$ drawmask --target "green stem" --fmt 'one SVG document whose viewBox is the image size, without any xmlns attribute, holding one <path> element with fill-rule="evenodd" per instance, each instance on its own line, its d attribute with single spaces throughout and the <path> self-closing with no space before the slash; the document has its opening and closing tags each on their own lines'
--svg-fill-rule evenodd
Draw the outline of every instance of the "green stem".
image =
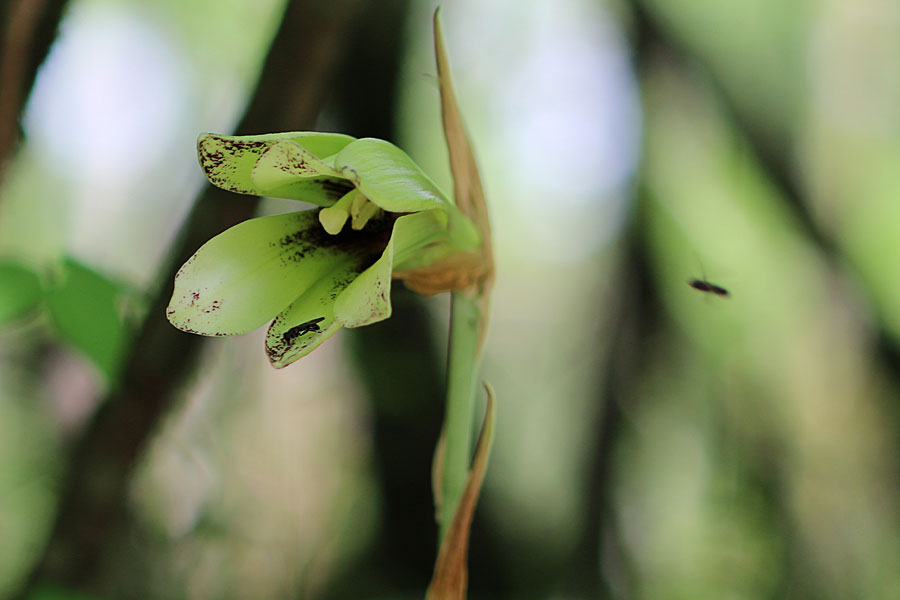
<svg viewBox="0 0 900 600">
<path fill-rule="evenodd" d="M 477 299 L 468 297 L 459 291 L 451 294 L 451 313 L 447 376 L 447 400 L 444 424 L 445 440 L 441 487 L 442 491 L 440 537 L 443 540 L 453 518 L 466 483 L 470 467 L 476 373 L 479 361 L 478 340 L 481 315 Z"/>
</svg>

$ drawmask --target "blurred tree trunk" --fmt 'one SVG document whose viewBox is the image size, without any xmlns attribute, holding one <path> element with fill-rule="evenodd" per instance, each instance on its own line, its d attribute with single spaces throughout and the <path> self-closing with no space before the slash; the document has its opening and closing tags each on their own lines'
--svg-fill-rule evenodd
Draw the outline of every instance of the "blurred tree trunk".
<svg viewBox="0 0 900 600">
<path fill-rule="evenodd" d="M 405 591 L 424 592 L 430 578 L 437 542 L 430 482 L 431 458 L 440 428 L 443 409 L 443 364 L 435 346 L 428 315 L 421 298 L 405 289 L 399 281 L 394 283 L 392 293 L 393 313 L 391 319 L 375 325 L 345 332 L 355 371 L 359 374 L 370 400 L 373 423 L 373 460 L 382 500 L 378 534 L 366 553 L 348 567 L 347 577 L 335 577 L 326 598 L 370 597 Z M 404 36 L 409 9 L 408 0 L 389 0 L 368 6 L 348 50 L 348 76 L 335 88 L 334 105 L 343 131 L 358 137 L 376 137 L 397 142 L 398 84 L 406 44 Z"/>
<path fill-rule="evenodd" d="M 400 593 L 423 594 L 431 577 L 437 550 L 437 530 L 431 490 L 431 461 L 441 427 L 444 408 L 444 353 L 438 351 L 430 317 L 422 298 L 395 282 L 392 293 L 393 315 L 388 321 L 346 333 L 355 365 L 371 401 L 373 421 L 374 465 L 381 490 L 382 501 L 379 531 L 368 552 L 348 568 L 348 577 L 336 577 L 327 598 L 370 597 Z M 358 137 L 377 137 L 397 142 L 396 116 L 399 112 L 399 78 L 406 47 L 404 34 L 410 3 L 406 0 L 391 0 L 369 6 L 350 49 L 348 78 L 337 88 L 334 103 L 345 131 Z M 473 589 L 494 586 L 499 570 L 491 536 L 483 531 L 479 537 L 476 519 L 475 543 L 482 544 L 471 562 Z M 430 21 L 423 21 L 423 26 L 430 27 Z"/>
<path fill-rule="evenodd" d="M 205 241 L 234 224 L 252 216 L 257 203 L 251 199 L 208 186 L 196 204 L 173 251 L 172 262 L 162 276 L 160 288 L 135 343 L 117 389 L 111 393 L 69 453 L 70 459 L 61 493 L 58 513 L 46 546 L 20 594 L 24 599 L 38 584 L 57 584 L 69 588 L 103 592 L 103 558 L 129 528 L 128 487 L 135 463 L 162 418 L 172 409 L 175 397 L 195 368 L 204 339 L 175 330 L 167 321 L 164 313 L 171 291 L 171 283 L 178 268 Z M 283 20 L 270 49 L 256 91 L 237 130 L 241 134 L 312 128 L 337 70 L 349 28 L 361 4 L 360 0 L 339 0 L 327 3 L 295 0 L 288 3 Z"/>
</svg>

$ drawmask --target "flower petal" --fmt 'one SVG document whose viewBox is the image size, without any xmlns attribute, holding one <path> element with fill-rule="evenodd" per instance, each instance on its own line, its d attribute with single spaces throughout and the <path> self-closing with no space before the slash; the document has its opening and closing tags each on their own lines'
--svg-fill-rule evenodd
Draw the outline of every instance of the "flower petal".
<svg viewBox="0 0 900 600">
<path fill-rule="evenodd" d="M 356 279 L 337 297 L 334 307 L 335 318 L 345 327 L 359 327 L 383 320 L 391 316 L 390 287 L 394 265 L 415 254 L 424 247 L 446 236 L 446 232 L 443 225 L 446 221 L 446 215 L 441 211 L 432 210 L 399 217 L 394 224 L 390 241 L 379 259 Z"/>
<path fill-rule="evenodd" d="M 198 139 L 198 154 L 201 167 L 211 183 L 221 188 L 240 193 L 278 197 L 305 201 L 322 206 L 329 206 L 353 187 L 325 160 L 338 152 L 355 138 L 346 135 L 309 132 L 290 132 L 252 136 L 224 136 L 205 134 Z"/>
<path fill-rule="evenodd" d="M 335 300 L 343 290 L 349 286 L 365 268 L 349 255 L 346 260 L 336 265 L 305 291 L 284 311 L 275 318 L 268 330 L 265 343 L 267 354 L 272 365 L 276 368 L 283 368 L 311 352 L 341 329 L 342 323 L 335 318 L 334 310 Z"/>
<path fill-rule="evenodd" d="M 441 211 L 427 211 L 399 217 L 394 223 L 391 237 L 380 258 L 367 268 L 350 256 L 343 262 L 334 264 L 329 272 L 312 285 L 272 322 L 266 337 L 266 350 L 273 367 L 282 368 L 307 355 L 343 327 L 358 327 L 386 319 L 391 315 L 390 288 L 394 258 L 416 254 L 416 250 L 446 235 L 443 225 L 447 216 Z"/>
<path fill-rule="evenodd" d="M 394 249 L 394 241 L 393 237 L 377 262 L 358 276 L 336 299 L 334 305 L 334 312 L 336 320 L 346 327 L 358 327 L 374 323 L 389 318 L 393 312 L 390 299 L 391 278 Z"/>
<path fill-rule="evenodd" d="M 407 154 L 389 142 L 372 138 L 364 138 L 353 141 L 343 148 L 335 158 L 335 167 L 341 171 L 344 176 L 351 180 L 370 201 L 389 212 L 404 213 L 440 208 L 446 209 L 453 206 L 439 189 Z"/>
<path fill-rule="evenodd" d="M 176 276 L 175 287 L 167 312 L 170 322 L 181 330 L 204 335 L 218 336 L 242 334 L 257 328 L 274 317 L 329 273 L 351 261 L 360 272 L 373 263 L 383 248 L 386 235 L 375 232 L 355 232 L 351 230 L 332 236 L 323 231 L 318 221 L 316 209 L 248 220 L 229 229 L 207 242 L 185 264 Z"/>
</svg>

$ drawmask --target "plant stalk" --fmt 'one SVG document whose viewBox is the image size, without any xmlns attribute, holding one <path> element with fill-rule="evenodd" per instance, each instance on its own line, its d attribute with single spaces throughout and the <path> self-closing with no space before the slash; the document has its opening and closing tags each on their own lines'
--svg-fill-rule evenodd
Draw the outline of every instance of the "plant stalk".
<svg viewBox="0 0 900 600">
<path fill-rule="evenodd" d="M 440 524 L 440 540 L 443 541 L 455 514 L 466 483 L 470 468 L 475 404 L 474 400 L 476 377 L 479 360 L 479 327 L 482 316 L 477 299 L 461 291 L 454 291 L 451 295 L 451 312 L 448 356 L 446 409 L 444 423 L 444 448 L 441 487 Z"/>
</svg>

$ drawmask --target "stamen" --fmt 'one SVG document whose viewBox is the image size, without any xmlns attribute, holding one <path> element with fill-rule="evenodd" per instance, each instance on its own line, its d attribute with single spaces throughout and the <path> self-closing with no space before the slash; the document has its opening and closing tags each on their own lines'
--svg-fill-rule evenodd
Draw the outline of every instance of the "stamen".
<svg viewBox="0 0 900 600">
<path fill-rule="evenodd" d="M 355 230 L 362 230 L 368 221 L 381 213 L 381 208 L 369 201 L 367 201 L 359 210 L 357 214 L 352 214 L 351 210 L 352 220 L 351 227 Z"/>
<path fill-rule="evenodd" d="M 359 218 L 360 212 L 368 203 L 368 199 L 361 194 L 353 198 L 353 201 L 350 207 L 350 214 L 351 218 L 355 220 Z"/>
<path fill-rule="evenodd" d="M 330 207 L 321 209 L 318 215 L 319 220 L 324 229 L 331 235 L 337 235 L 342 229 L 352 211 L 352 206 L 360 200 L 365 201 L 367 200 L 357 188 L 353 189 L 340 198 L 335 204 Z"/>
</svg>

